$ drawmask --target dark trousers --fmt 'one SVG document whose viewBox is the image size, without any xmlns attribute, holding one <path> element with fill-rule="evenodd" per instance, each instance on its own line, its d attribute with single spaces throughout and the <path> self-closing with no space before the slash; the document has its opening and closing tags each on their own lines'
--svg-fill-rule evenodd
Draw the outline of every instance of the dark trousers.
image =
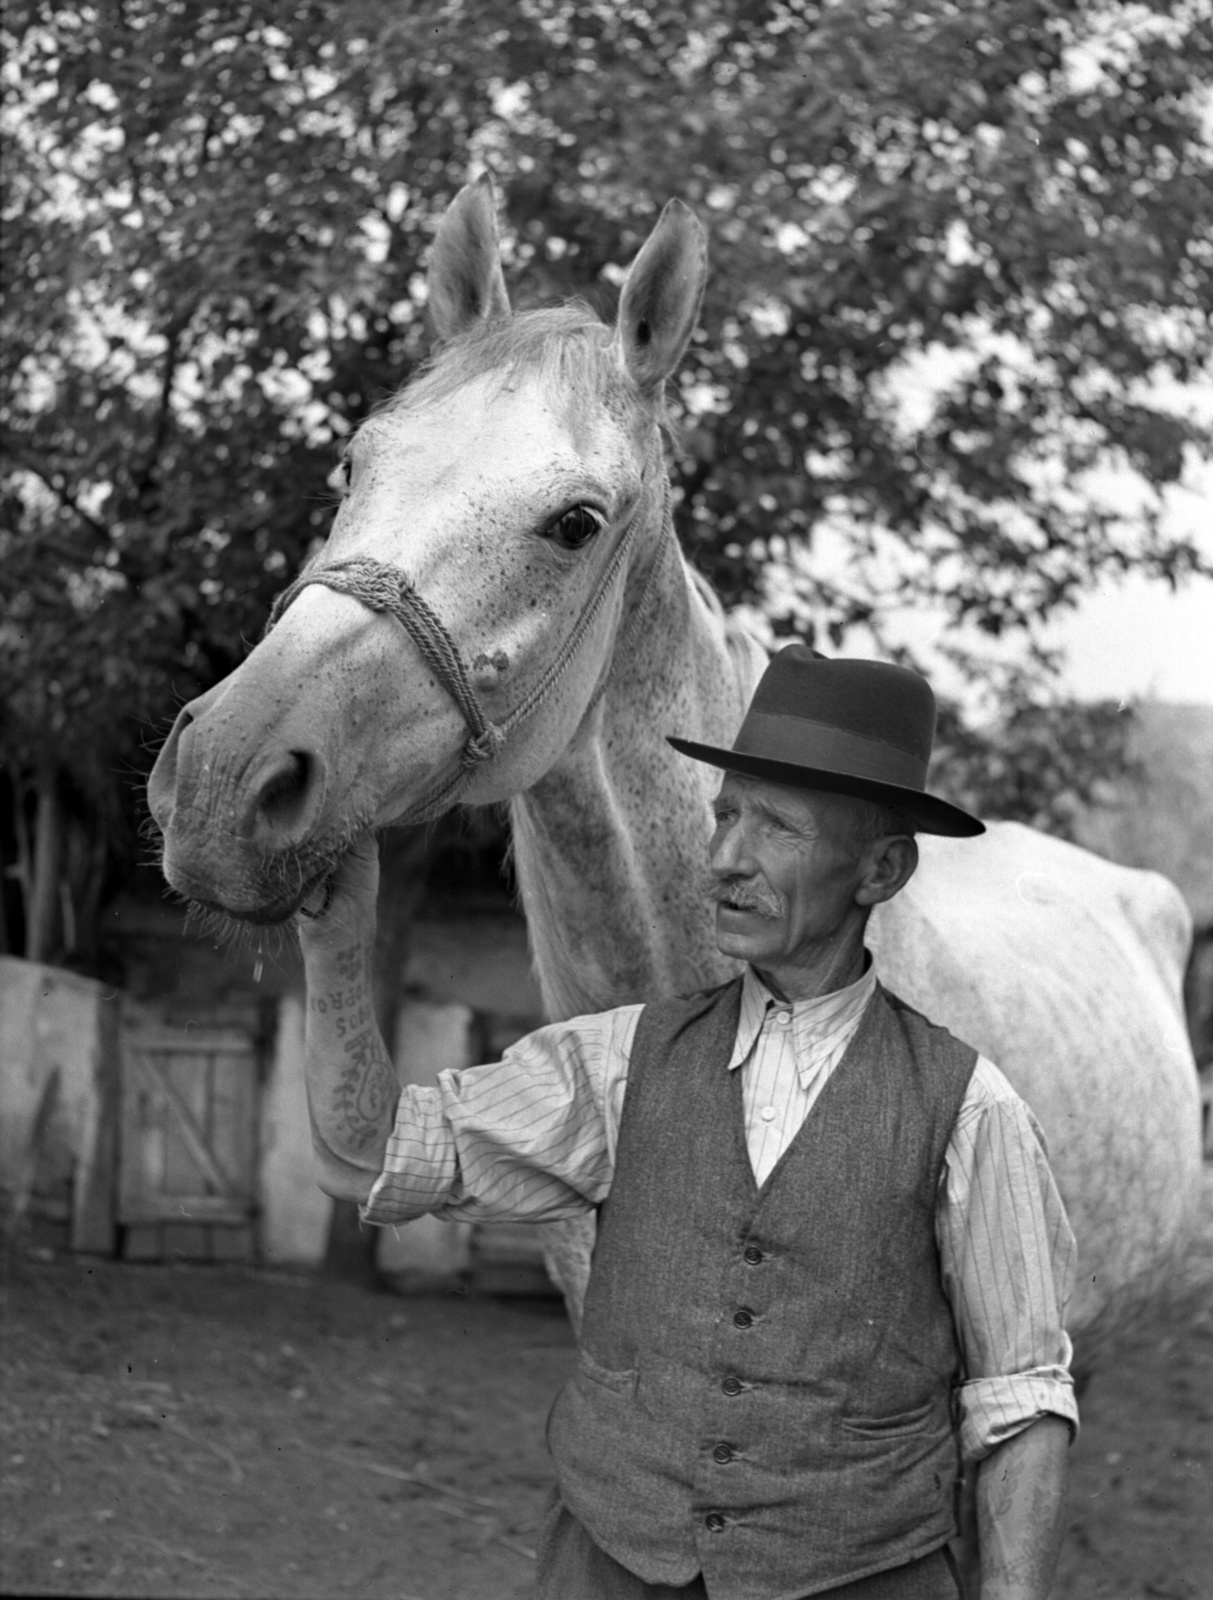
<svg viewBox="0 0 1213 1600">
<path fill-rule="evenodd" d="M 701 1574 L 684 1586 L 647 1584 L 600 1549 L 555 1495 L 541 1530 L 537 1555 L 535 1600 L 707 1600 L 707 1591 Z M 950 1553 L 942 1549 L 925 1558 L 821 1593 L 813 1600 L 957 1600 L 960 1590 Z"/>
</svg>

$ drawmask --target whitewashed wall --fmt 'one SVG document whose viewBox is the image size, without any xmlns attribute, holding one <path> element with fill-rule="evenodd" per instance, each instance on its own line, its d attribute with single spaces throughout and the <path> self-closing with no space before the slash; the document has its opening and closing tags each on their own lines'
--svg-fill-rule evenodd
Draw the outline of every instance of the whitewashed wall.
<svg viewBox="0 0 1213 1600">
<path fill-rule="evenodd" d="M 261 1106 L 259 1253 L 264 1260 L 279 1265 L 315 1266 L 323 1260 L 333 1204 L 316 1183 L 304 1081 L 304 1002 L 301 994 L 288 994 L 279 1001 L 276 1034 Z"/>
<path fill-rule="evenodd" d="M 0 1187 L 3 1191 L 5 1223 L 15 1222 L 15 1209 L 23 1209 L 38 1176 L 64 1179 L 70 1186 L 70 1241 L 73 1249 L 109 1254 L 113 1250 L 117 1089 L 118 994 L 97 982 L 60 969 L 3 955 L 0 959 Z"/>
</svg>

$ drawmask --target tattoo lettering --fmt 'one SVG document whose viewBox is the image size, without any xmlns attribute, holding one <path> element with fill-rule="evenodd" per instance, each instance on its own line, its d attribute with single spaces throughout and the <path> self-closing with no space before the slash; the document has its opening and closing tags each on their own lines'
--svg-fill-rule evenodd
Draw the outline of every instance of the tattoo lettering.
<svg viewBox="0 0 1213 1600">
<path fill-rule="evenodd" d="M 385 1133 L 400 1086 L 376 1025 L 372 981 L 372 946 L 358 941 L 334 953 L 330 971 L 337 984 L 308 994 L 308 1011 L 317 1032 L 311 1045 L 325 1061 L 336 1055 L 335 1078 L 326 1090 L 336 1126 L 349 1149 L 364 1151 Z"/>
<path fill-rule="evenodd" d="M 352 1011 L 360 1007 L 368 1011 L 372 1003 L 372 996 L 370 951 L 365 946 L 355 945 L 337 953 L 334 957 L 342 987 L 308 997 L 309 1010 L 319 1016 Z M 350 1030 L 348 1020 L 344 1031 Z"/>
<path fill-rule="evenodd" d="M 336 953 L 335 962 L 340 976 L 344 982 L 351 983 L 365 978 L 369 963 L 370 952 L 366 946 L 359 944 L 347 948 Z"/>
</svg>

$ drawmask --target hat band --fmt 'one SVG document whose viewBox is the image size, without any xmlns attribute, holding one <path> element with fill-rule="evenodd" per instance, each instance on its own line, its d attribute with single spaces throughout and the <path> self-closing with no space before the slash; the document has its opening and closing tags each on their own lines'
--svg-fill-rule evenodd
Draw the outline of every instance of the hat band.
<svg viewBox="0 0 1213 1600">
<path fill-rule="evenodd" d="M 925 790 L 927 761 L 894 745 L 827 724 L 792 716 L 752 711 L 746 716 L 733 747 L 734 753 L 777 761 L 921 791 Z"/>
</svg>

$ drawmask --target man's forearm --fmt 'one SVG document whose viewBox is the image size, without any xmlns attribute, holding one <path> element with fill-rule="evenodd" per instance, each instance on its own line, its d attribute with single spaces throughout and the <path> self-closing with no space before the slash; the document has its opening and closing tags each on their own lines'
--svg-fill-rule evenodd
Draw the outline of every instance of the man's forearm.
<svg viewBox="0 0 1213 1600">
<path fill-rule="evenodd" d="M 307 984 L 306 1081 L 319 1183 L 336 1198 L 365 1200 L 382 1166 L 400 1092 L 398 1081 L 375 1019 L 372 986 L 373 936 L 351 936 L 326 947 L 304 945 Z"/>
<path fill-rule="evenodd" d="M 979 1466 L 977 1480 L 977 1518 L 981 1565 L 981 1600 L 1043 1600 L 1050 1593 L 1064 1529 L 1070 1429 L 1060 1417 L 1046 1416 L 996 1448 Z"/>
</svg>

